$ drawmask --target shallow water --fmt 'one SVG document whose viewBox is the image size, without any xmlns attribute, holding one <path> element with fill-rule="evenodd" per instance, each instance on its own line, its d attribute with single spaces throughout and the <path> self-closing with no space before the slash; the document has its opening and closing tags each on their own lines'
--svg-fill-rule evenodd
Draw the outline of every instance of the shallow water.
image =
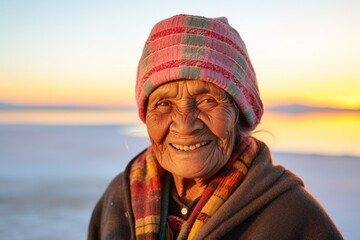
<svg viewBox="0 0 360 240">
<path fill-rule="evenodd" d="M 87 227 L 92 209 L 111 179 L 118 173 L 123 170 L 127 162 L 140 151 L 148 145 L 147 139 L 130 133 L 137 132 L 135 125 L 36 125 L 0 124 L 0 238 L 17 240 L 24 239 L 86 239 Z M 357 173 L 360 168 L 360 158 L 341 156 L 330 156 L 281 153 L 277 152 L 273 154 L 275 161 L 288 167 L 303 178 L 307 187 L 323 204 L 347 239 L 360 239 L 360 221 L 357 216 L 360 212 L 360 178 Z"/>
</svg>

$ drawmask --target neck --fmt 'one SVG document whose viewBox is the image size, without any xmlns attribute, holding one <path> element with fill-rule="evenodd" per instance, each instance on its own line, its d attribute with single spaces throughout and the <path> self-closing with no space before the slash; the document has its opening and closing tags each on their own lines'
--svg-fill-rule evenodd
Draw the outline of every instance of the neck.
<svg viewBox="0 0 360 240">
<path fill-rule="evenodd" d="M 206 188 L 208 184 L 208 183 L 199 179 L 188 179 L 173 175 L 175 186 L 177 192 L 184 202 L 191 202 L 193 201 L 202 195 Z"/>
</svg>

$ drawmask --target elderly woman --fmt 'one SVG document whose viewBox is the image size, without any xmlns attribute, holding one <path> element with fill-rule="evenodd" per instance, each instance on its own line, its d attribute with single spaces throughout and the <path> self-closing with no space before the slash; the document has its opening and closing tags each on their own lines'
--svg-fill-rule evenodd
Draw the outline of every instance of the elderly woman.
<svg viewBox="0 0 360 240">
<path fill-rule="evenodd" d="M 282 167 L 273 165 L 270 152 L 264 143 L 250 136 L 249 132 L 255 128 L 260 121 L 263 111 L 255 74 L 244 43 L 237 32 L 229 24 L 226 18 L 209 18 L 187 15 L 178 15 L 155 24 L 146 43 L 139 63 L 136 86 L 136 95 L 140 119 L 146 123 L 151 145 L 132 160 L 124 171 L 114 179 L 94 209 L 89 228 L 88 239 L 343 239 L 332 221 L 320 204 L 306 191 L 301 179 Z"/>
</svg>

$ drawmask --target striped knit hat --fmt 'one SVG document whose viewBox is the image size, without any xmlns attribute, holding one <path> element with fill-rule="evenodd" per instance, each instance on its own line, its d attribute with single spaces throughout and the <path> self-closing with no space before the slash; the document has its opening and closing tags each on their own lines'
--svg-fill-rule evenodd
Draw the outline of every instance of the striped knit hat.
<svg viewBox="0 0 360 240">
<path fill-rule="evenodd" d="M 236 30 L 231 27 L 226 18 L 207 18 L 199 16 L 185 15 L 178 15 L 158 22 L 153 28 L 145 44 L 141 58 L 138 67 L 136 87 L 136 96 L 140 118 L 144 123 L 146 120 L 147 100 L 151 92 L 161 85 L 175 80 L 186 79 L 193 79 L 200 80 L 212 83 L 226 91 L 233 98 L 241 112 L 241 127 L 248 130 L 254 129 L 260 121 L 263 113 L 263 106 L 260 97 L 255 73 L 251 63 L 244 43 Z"/>
</svg>

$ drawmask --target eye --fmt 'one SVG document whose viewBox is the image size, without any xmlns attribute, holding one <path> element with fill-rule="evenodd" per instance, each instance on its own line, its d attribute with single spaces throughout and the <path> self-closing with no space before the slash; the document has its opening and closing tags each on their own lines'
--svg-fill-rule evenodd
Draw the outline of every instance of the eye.
<svg viewBox="0 0 360 240">
<path fill-rule="evenodd" d="M 210 96 L 205 96 L 200 99 L 199 100 L 197 104 L 198 108 L 203 109 L 207 109 L 215 107 L 218 103 L 216 99 Z"/>
<path fill-rule="evenodd" d="M 203 99 L 202 102 L 202 103 L 209 104 L 207 103 L 212 103 L 216 102 L 215 99 L 211 98 L 205 98 L 207 99 Z"/>
<path fill-rule="evenodd" d="M 171 108 L 171 102 L 167 100 L 161 100 L 156 103 L 156 108 L 159 110 L 163 110 L 163 111 L 167 110 Z"/>
</svg>

